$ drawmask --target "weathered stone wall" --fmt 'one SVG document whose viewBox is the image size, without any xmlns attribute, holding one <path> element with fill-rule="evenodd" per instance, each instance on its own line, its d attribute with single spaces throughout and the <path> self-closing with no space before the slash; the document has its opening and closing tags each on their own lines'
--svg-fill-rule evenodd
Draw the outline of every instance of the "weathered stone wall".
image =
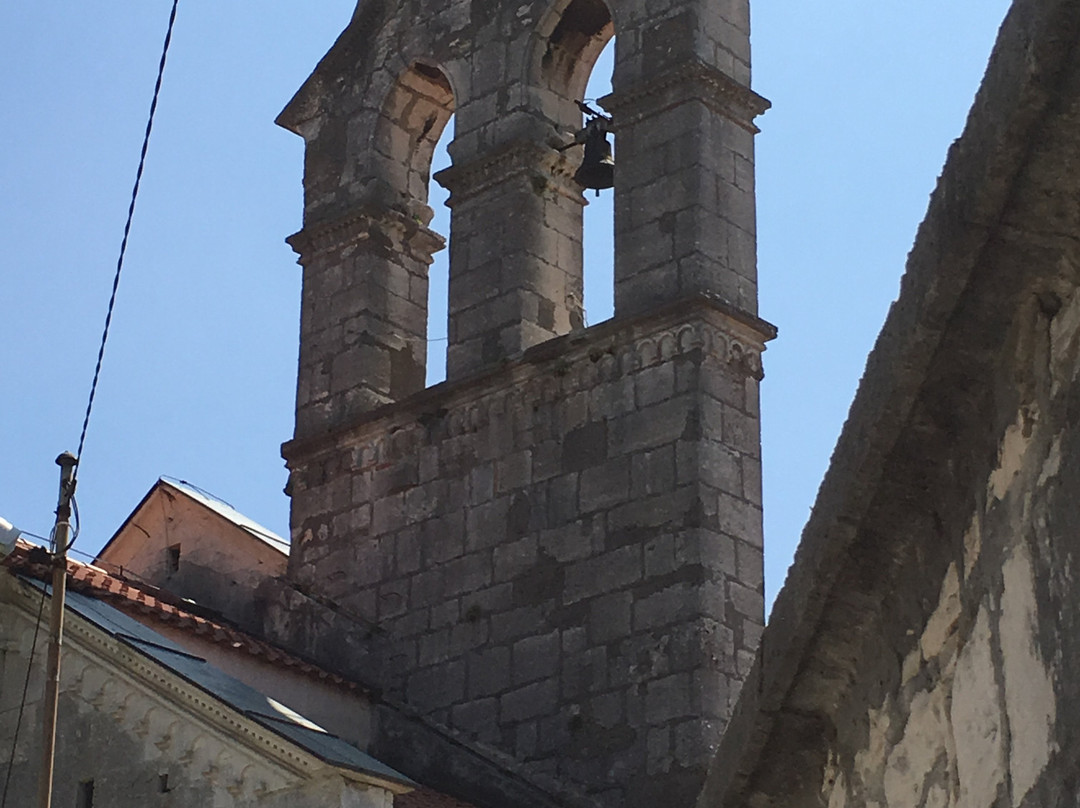
<svg viewBox="0 0 1080 808">
<path fill-rule="evenodd" d="M 900 658 L 862 666 L 860 673 L 876 670 L 883 687 L 863 689 L 876 697 L 842 705 L 835 724 L 838 733 L 822 778 L 821 799 L 832 808 L 875 805 L 884 808 L 1024 806 L 1072 804 L 1076 794 L 1076 737 L 1080 729 L 1080 691 L 1070 673 L 1080 661 L 1080 603 L 1076 596 L 1076 532 L 1080 525 L 1080 503 L 1074 493 L 1080 481 L 1080 437 L 1074 411 L 1080 395 L 1080 293 L 1063 302 L 1051 295 L 1020 313 L 1009 341 L 1008 364 L 1002 375 L 1018 386 L 1013 418 L 1004 422 L 992 471 L 974 493 L 976 506 L 963 533 L 948 542 L 955 548 L 933 601 L 923 604 L 930 616 L 911 635 L 908 651 Z M 908 599 L 902 591 L 894 596 L 900 604 Z"/>
<path fill-rule="evenodd" d="M 278 120 L 306 139 L 304 229 L 293 238 L 304 272 L 296 433 L 285 449 L 291 475 L 293 549 L 284 590 L 271 597 L 270 633 L 332 666 L 376 684 L 424 718 L 492 750 L 549 795 L 575 789 L 612 805 L 688 804 L 696 793 L 763 625 L 758 392 L 761 349 L 775 331 L 757 318 L 752 121 L 768 104 L 750 90 L 748 1 L 605 0 L 361 0 L 348 28 Z M 614 321 L 586 330 L 582 318 L 581 188 L 572 180 L 581 149 L 566 149 L 583 122 L 578 106 L 595 59 L 615 36 L 614 92 L 603 100 L 616 135 Z M 426 226 L 431 146 L 453 112 L 452 166 L 436 177 L 451 193 L 447 385 L 425 392 L 422 388 L 427 263 L 441 242 Z M 487 808 L 503 808 L 499 800 L 457 790 Z"/>
<path fill-rule="evenodd" d="M 762 625 L 762 550 L 757 391 L 764 325 L 701 299 L 635 320 L 614 322 L 535 348 L 519 361 L 469 385 L 445 386 L 383 411 L 330 440 L 287 444 L 292 480 L 294 538 L 289 580 L 357 622 L 336 630 L 298 595 L 275 614 L 273 631 L 314 656 L 377 683 L 415 710 L 525 762 L 530 773 L 575 783 L 612 804 L 645 805 L 667 795 L 673 805 L 691 801 L 753 653 Z"/>
</svg>

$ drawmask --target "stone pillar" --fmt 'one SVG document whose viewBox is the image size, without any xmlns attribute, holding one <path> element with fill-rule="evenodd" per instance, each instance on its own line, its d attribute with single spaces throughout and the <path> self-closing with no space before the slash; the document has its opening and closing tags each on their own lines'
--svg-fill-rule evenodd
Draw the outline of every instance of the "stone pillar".
<svg viewBox="0 0 1080 808">
<path fill-rule="evenodd" d="M 309 226 L 289 239 L 303 267 L 303 283 L 296 429 L 296 438 L 310 437 L 340 427 L 362 413 L 422 390 L 425 384 L 428 269 L 434 253 L 445 245 L 443 238 L 415 219 L 395 210 L 364 207 L 333 221 Z"/>
<path fill-rule="evenodd" d="M 450 191 L 451 225 L 447 378 L 459 379 L 551 338 L 582 327 L 582 259 L 581 228 L 583 200 L 579 186 L 572 181 L 573 166 L 550 146 L 519 139 L 441 172 L 434 178 Z"/>
<path fill-rule="evenodd" d="M 619 38 L 613 93 L 600 102 L 614 116 L 616 136 L 615 241 L 615 314 L 635 314 L 666 301 L 694 295 L 711 296 L 750 314 L 757 312 L 753 135 L 758 131 L 752 120 L 770 104 L 749 89 L 749 12 L 746 0 L 729 0 L 715 5 L 686 1 L 682 12 L 642 23 L 635 36 Z"/>
</svg>

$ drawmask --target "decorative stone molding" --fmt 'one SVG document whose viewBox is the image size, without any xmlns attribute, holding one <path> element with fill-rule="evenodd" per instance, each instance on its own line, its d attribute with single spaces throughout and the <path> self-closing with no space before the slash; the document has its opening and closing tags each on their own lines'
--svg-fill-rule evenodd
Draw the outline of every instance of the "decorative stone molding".
<svg viewBox="0 0 1080 808">
<path fill-rule="evenodd" d="M 446 248 L 446 240 L 439 234 L 425 226 L 419 216 L 413 216 L 395 209 L 364 206 L 336 219 L 311 225 L 285 239 L 299 256 L 298 263 L 305 265 L 317 256 L 338 251 L 373 239 L 378 234 L 391 239 L 391 248 L 423 263 L 430 264 L 434 253 Z"/>
<path fill-rule="evenodd" d="M 527 351 L 514 365 L 502 368 L 496 386 L 463 385 L 462 395 L 441 396 L 438 407 L 419 403 L 431 394 L 421 394 L 414 408 L 400 401 L 394 414 L 373 414 L 351 430 L 308 442 L 295 441 L 285 444 L 284 455 L 292 468 L 302 457 L 305 462 L 345 452 L 347 469 L 354 471 L 394 461 L 413 453 L 431 442 L 432 409 L 447 439 L 480 431 L 507 414 L 546 406 L 630 374 L 697 351 L 749 378 L 763 379 L 761 356 L 766 341 L 775 337 L 775 328 L 761 320 L 738 318 L 710 300 L 698 298 L 681 306 L 701 306 L 697 315 L 678 318 L 673 322 L 646 329 L 639 318 L 624 324 L 612 320 L 595 328 L 552 340 Z M 554 373 L 549 361 L 556 362 Z"/>
<path fill-rule="evenodd" d="M 693 61 L 684 63 L 624 90 L 610 94 L 599 101 L 600 105 L 613 115 L 615 130 L 654 116 L 690 100 L 701 100 L 709 107 L 755 135 L 760 131 L 752 121 L 771 107 L 771 102 L 716 68 L 701 62 Z"/>
<path fill-rule="evenodd" d="M 452 194 L 446 204 L 451 207 L 478 196 L 489 189 L 514 179 L 525 177 L 539 194 L 549 190 L 584 205 L 582 190 L 572 179 L 574 169 L 565 153 L 545 145 L 531 141 L 517 140 L 464 165 L 454 165 L 435 174 L 434 179 Z"/>
</svg>

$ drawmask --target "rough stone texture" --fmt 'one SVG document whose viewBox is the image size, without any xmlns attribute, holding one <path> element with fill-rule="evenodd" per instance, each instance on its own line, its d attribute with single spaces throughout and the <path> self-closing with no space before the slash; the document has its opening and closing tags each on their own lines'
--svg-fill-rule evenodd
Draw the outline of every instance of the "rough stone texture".
<svg viewBox="0 0 1080 808">
<path fill-rule="evenodd" d="M 1080 694 L 1070 673 L 1080 661 L 1080 606 L 1075 579 L 1080 443 L 1076 409 L 1080 396 L 1080 112 L 1080 6 L 1056 0 L 1017 0 L 1005 24 L 964 135 L 954 146 L 911 255 L 899 298 L 879 338 L 785 587 L 776 601 L 754 669 L 740 697 L 698 804 L 702 806 L 829 806 L 833 808 L 993 808 L 1075 805 Z"/>
<path fill-rule="evenodd" d="M 725 435 L 755 421 L 761 325 L 702 299 L 635 319 L 622 319 L 533 349 L 520 361 L 471 384 L 434 388 L 327 439 L 289 444 L 295 531 L 288 580 L 351 618 L 334 627 L 324 606 L 294 596 L 271 616 L 276 633 L 337 669 L 358 672 L 422 715 L 518 759 L 526 774 L 555 793 L 566 782 L 596 797 L 631 805 L 651 801 L 666 788 L 683 805 L 692 799 L 739 686 L 738 654 L 752 654 L 762 625 L 760 490 L 736 472 L 714 475 L 704 457 L 758 460 L 757 449 Z M 736 554 L 747 554 L 758 573 L 749 583 L 737 577 Z M 337 490 L 368 492 L 364 499 L 334 495 Z M 354 520 L 349 514 L 370 508 L 372 519 Z M 334 531 L 343 521 L 364 527 Z"/>
<path fill-rule="evenodd" d="M 558 801 L 616 805 L 689 804 L 696 794 L 760 635 L 763 618 L 758 386 L 761 351 L 775 329 L 757 319 L 752 120 L 769 105 L 749 89 L 749 13 L 747 0 L 618 0 L 406 0 L 361 0 L 351 24 L 278 120 L 307 140 L 304 227 L 293 239 L 304 273 L 296 433 L 284 451 L 291 473 L 293 547 L 285 585 L 278 586 L 266 629 L 279 640 L 373 685 L 430 724 L 485 752 L 528 786 L 511 794 L 470 783 L 445 755 L 426 755 L 419 767 L 438 782 L 458 780 L 454 793 L 488 808 Z M 616 132 L 615 320 L 587 330 L 582 323 L 581 188 L 571 180 L 581 149 L 562 150 L 582 125 L 578 106 L 594 61 L 612 35 L 617 43 L 612 95 L 604 99 Z M 422 392 L 427 263 L 442 242 L 426 228 L 431 146 L 454 113 L 453 165 L 434 178 L 451 191 L 448 383 Z M 385 729 L 384 759 L 409 771 L 402 744 Z"/>
</svg>

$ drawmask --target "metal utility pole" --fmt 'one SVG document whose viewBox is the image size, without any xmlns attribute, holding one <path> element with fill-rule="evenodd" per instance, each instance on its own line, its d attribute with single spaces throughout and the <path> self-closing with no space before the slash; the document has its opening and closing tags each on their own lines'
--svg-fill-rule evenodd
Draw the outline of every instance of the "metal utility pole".
<svg viewBox="0 0 1080 808">
<path fill-rule="evenodd" d="M 50 631 L 44 701 L 43 744 L 43 754 L 38 786 L 39 808 L 51 808 L 60 676 L 60 656 L 62 643 L 64 608 L 66 589 L 66 555 L 70 538 L 71 503 L 74 492 L 74 474 L 77 458 L 69 452 L 64 452 L 55 461 L 61 468 L 58 502 L 53 537 Z"/>
</svg>

